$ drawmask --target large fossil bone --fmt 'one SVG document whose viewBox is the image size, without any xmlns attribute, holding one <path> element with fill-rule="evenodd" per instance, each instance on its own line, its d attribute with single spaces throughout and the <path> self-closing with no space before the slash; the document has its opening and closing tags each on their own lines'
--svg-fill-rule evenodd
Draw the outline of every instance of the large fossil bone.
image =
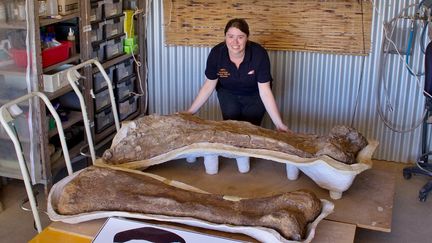
<svg viewBox="0 0 432 243">
<path fill-rule="evenodd" d="M 203 156 L 207 174 L 217 174 L 218 156 L 232 157 L 237 159 L 240 172 L 247 172 L 249 168 L 249 157 L 256 157 L 286 163 L 288 180 L 296 180 L 300 170 L 309 176 L 320 186 L 329 190 L 332 198 L 337 199 L 341 197 L 343 191 L 349 188 L 357 174 L 371 167 L 371 156 L 377 145 L 375 141 L 369 142 L 358 132 L 352 128 L 344 126 L 338 126 L 333 128 L 328 136 L 322 136 L 310 134 L 283 133 L 259 127 L 246 122 L 234 121 L 212 121 L 185 114 L 176 114 L 163 116 L 155 115 L 145 116 L 123 125 L 113 141 L 111 148 L 105 151 L 102 159 L 97 162 L 133 169 L 141 169 L 177 158 L 185 158 L 189 161 L 194 161 L 196 156 Z"/>
<path fill-rule="evenodd" d="M 332 129 L 329 136 L 324 136 L 288 133 L 283 133 L 259 127 L 246 122 L 236 121 L 214 121 L 201 119 L 195 116 L 184 114 L 176 114 L 163 116 L 155 115 L 145 116 L 133 121 L 134 124 L 129 126 L 128 131 L 114 140 L 112 147 L 104 153 L 103 158 L 108 164 L 122 164 L 139 160 L 146 160 L 192 144 L 205 143 L 223 144 L 241 148 L 270 150 L 289 154 L 304 158 L 312 158 L 325 155 L 343 163 L 350 164 L 356 163 L 356 154 L 367 145 L 367 141 L 362 135 L 352 128 L 344 126 L 338 126 Z"/>
<path fill-rule="evenodd" d="M 87 168 L 81 171 L 58 191 L 54 186 L 53 191 L 58 193 L 54 198 L 51 191 L 49 197 L 49 212 L 52 208 L 57 214 L 69 216 L 101 211 L 121 211 L 155 215 L 164 215 L 176 217 L 189 217 L 214 223 L 242 226 L 262 227 L 277 230 L 285 239 L 296 240 L 305 239 L 308 224 L 315 220 L 321 212 L 322 208 L 321 201 L 312 193 L 302 190 L 261 198 L 228 200 L 222 195 L 209 194 L 189 191 L 171 186 L 143 174 L 126 172 L 97 166 Z"/>
</svg>

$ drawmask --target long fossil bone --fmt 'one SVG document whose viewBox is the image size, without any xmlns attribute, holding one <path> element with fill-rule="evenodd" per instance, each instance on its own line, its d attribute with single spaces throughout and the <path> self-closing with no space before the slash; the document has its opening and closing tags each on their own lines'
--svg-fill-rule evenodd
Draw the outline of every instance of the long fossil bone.
<svg viewBox="0 0 432 243">
<path fill-rule="evenodd" d="M 71 215 L 96 211 L 122 211 L 183 217 L 191 217 L 221 224 L 242 225 L 268 227 L 276 230 L 287 239 L 299 240 L 304 238 L 307 224 L 313 221 L 321 211 L 321 201 L 312 193 L 302 190 L 261 198 L 230 200 L 225 199 L 223 195 L 207 194 L 189 191 L 169 186 L 164 183 L 146 176 L 102 167 L 88 167 L 65 186 L 54 208 L 59 213 L 63 215 Z"/>
</svg>

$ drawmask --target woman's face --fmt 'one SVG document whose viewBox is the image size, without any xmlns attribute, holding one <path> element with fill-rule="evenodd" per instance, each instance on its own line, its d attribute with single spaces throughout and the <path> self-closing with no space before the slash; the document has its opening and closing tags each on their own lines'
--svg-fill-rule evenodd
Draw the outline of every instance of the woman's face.
<svg viewBox="0 0 432 243">
<path fill-rule="evenodd" d="M 248 39 L 247 35 L 239 29 L 235 27 L 230 27 L 226 33 L 225 37 L 225 41 L 228 48 L 230 54 L 240 54 L 244 53 L 246 44 Z"/>
</svg>

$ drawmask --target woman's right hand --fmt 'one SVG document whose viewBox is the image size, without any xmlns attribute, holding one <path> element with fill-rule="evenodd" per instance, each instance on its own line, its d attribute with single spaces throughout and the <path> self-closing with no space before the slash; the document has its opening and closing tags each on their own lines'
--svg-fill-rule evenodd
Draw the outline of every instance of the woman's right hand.
<svg viewBox="0 0 432 243">
<path fill-rule="evenodd" d="M 194 115 L 194 113 L 188 110 L 186 110 L 178 112 L 181 114 Z"/>
<path fill-rule="evenodd" d="M 290 130 L 286 125 L 282 123 L 283 124 L 277 125 L 276 126 L 276 130 L 282 132 L 292 133 L 294 132 Z"/>
</svg>

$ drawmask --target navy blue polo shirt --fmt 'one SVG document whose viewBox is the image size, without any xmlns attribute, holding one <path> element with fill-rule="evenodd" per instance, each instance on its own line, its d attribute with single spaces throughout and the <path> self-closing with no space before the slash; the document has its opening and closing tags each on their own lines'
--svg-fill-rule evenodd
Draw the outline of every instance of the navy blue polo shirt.
<svg viewBox="0 0 432 243">
<path fill-rule="evenodd" d="M 216 90 L 218 90 L 222 88 L 236 95 L 255 95 L 259 93 L 258 88 L 258 83 L 272 82 L 272 78 L 270 72 L 270 61 L 266 50 L 260 44 L 250 41 L 248 41 L 245 48 L 245 55 L 243 60 L 238 69 L 234 63 L 229 59 L 228 49 L 224 41 L 213 47 L 207 59 L 207 64 L 205 72 L 206 77 L 211 80 L 218 79 Z"/>
</svg>

